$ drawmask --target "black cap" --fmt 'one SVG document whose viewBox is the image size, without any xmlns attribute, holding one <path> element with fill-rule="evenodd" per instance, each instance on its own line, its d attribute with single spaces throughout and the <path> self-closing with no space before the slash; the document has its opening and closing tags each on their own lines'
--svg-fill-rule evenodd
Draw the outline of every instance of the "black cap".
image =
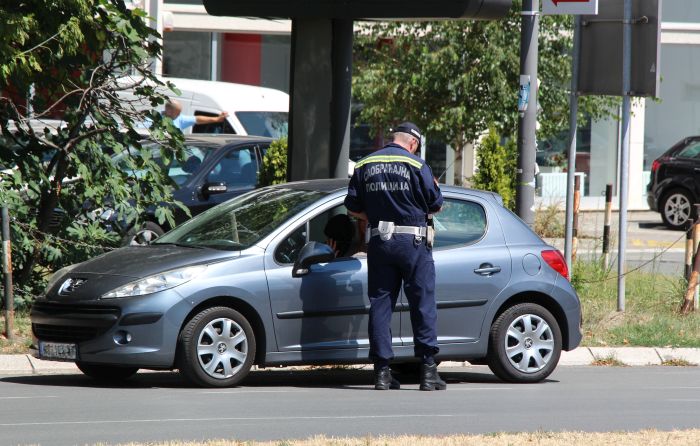
<svg viewBox="0 0 700 446">
<path fill-rule="evenodd" d="M 418 140 L 418 149 L 420 149 L 423 135 L 418 127 L 414 123 L 410 122 L 404 122 L 392 129 L 392 133 L 406 133 L 414 137 Z"/>
</svg>

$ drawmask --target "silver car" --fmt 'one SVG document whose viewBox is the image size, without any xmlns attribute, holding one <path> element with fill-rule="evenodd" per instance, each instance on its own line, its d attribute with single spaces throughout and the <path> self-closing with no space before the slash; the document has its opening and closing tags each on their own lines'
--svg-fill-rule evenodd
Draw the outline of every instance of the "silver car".
<svg viewBox="0 0 700 446">
<path fill-rule="evenodd" d="M 324 228 L 332 216 L 346 213 L 343 203 L 348 180 L 319 180 L 286 184 L 258 189 L 223 203 L 178 226 L 148 246 L 125 247 L 57 272 L 31 311 L 32 328 L 38 344 L 38 358 L 75 362 L 84 373 L 98 379 L 124 379 L 141 369 L 177 369 L 195 385 L 222 387 L 235 385 L 245 378 L 253 364 L 261 366 L 368 363 L 368 329 L 367 264 L 357 229 L 347 255 L 338 257 L 326 243 Z M 434 251 L 440 360 L 462 360 L 487 364 L 498 377 L 510 382 L 539 382 L 555 369 L 562 349 L 573 350 L 581 341 L 581 309 L 562 256 L 502 205 L 501 198 L 493 193 L 443 186 L 444 206 L 435 219 L 437 233 Z M 407 300 L 401 295 L 392 320 L 393 345 L 398 365 L 414 362 L 411 326 Z"/>
</svg>

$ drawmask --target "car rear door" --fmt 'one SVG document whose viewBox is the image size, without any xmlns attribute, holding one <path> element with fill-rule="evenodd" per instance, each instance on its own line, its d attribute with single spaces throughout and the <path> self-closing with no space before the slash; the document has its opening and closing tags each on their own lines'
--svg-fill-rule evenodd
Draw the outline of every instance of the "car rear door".
<svg viewBox="0 0 700 446">
<path fill-rule="evenodd" d="M 473 342 L 479 339 L 483 319 L 491 301 L 505 288 L 511 278 L 511 256 L 506 246 L 501 227 L 490 202 L 474 195 L 446 193 L 442 211 L 435 215 L 436 240 L 433 252 L 436 274 L 436 300 L 438 312 L 438 343 L 443 344 Z M 408 307 L 402 298 L 401 337 L 405 345 L 413 345 L 413 335 Z"/>
</svg>

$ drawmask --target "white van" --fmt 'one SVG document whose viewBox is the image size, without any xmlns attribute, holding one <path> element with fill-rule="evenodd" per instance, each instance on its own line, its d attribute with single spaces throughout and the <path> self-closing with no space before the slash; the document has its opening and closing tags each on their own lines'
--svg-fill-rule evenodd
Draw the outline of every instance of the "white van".
<svg viewBox="0 0 700 446">
<path fill-rule="evenodd" d="M 289 97 L 287 93 L 273 89 L 236 83 L 175 78 L 164 78 L 160 80 L 172 82 L 180 92 L 179 96 L 167 89 L 158 89 L 164 94 L 182 103 L 182 114 L 191 115 L 216 116 L 225 110 L 229 115 L 227 120 L 221 123 L 198 125 L 185 129 L 183 133 L 227 133 L 243 135 L 252 135 L 279 138 L 288 134 L 288 117 Z M 120 79 L 126 85 L 135 84 L 139 79 L 130 77 Z M 125 99 L 133 100 L 133 93 L 128 90 L 119 94 Z"/>
</svg>

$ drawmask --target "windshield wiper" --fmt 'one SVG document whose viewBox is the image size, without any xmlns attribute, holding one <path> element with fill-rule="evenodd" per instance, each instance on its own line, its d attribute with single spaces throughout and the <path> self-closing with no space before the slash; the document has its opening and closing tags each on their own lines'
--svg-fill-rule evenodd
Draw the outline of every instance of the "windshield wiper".
<svg viewBox="0 0 700 446">
<path fill-rule="evenodd" d="M 153 245 L 169 245 L 181 247 L 200 249 L 205 249 L 205 247 L 198 245 L 182 243 L 174 242 L 157 242 L 150 244 Z"/>
</svg>

